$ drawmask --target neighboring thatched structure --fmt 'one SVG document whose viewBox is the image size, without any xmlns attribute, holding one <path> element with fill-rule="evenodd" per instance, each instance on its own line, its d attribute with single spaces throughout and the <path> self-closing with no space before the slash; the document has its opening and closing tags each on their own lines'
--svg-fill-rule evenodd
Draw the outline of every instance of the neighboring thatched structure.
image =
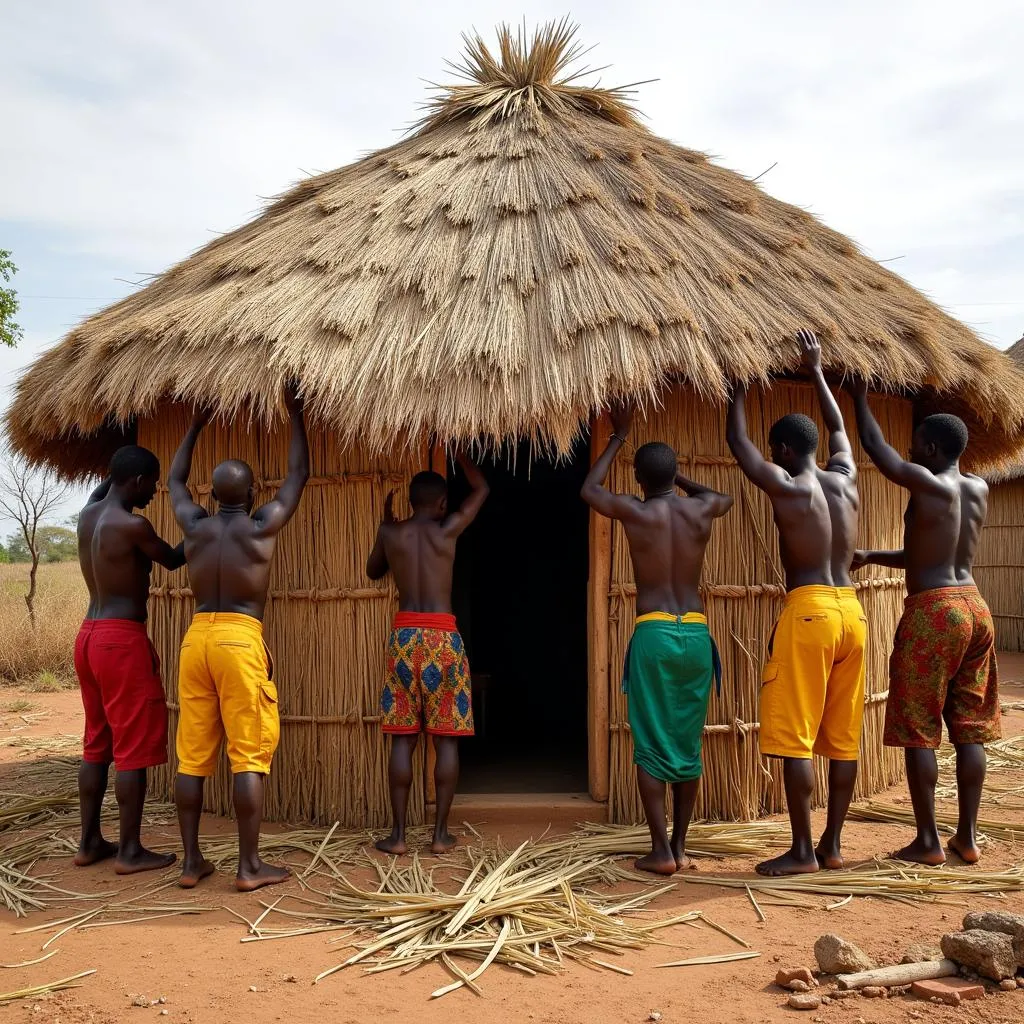
<svg viewBox="0 0 1024 1024">
<path fill-rule="evenodd" d="M 975 568 L 975 579 L 991 608 L 995 621 L 998 647 L 1002 650 L 1024 651 L 1024 461 L 1018 461 L 1010 466 L 989 476 L 990 490 L 988 517 L 980 541 Z M 1008 349 L 1006 354 L 1024 369 L 1024 336 Z"/>
<path fill-rule="evenodd" d="M 777 770 L 763 770 L 756 743 L 760 662 L 783 592 L 769 505 L 742 478 L 724 443 L 723 404 L 730 378 L 764 385 L 798 367 L 794 331 L 804 324 L 820 332 L 828 370 L 864 374 L 885 396 L 873 400 L 889 439 L 907 447 L 913 399 L 940 400 L 970 421 L 974 463 L 1000 462 L 1015 454 L 1024 420 L 1024 392 L 1006 359 L 908 285 L 806 212 L 765 195 L 756 183 L 649 133 L 620 91 L 586 87 L 565 69 L 580 52 L 564 22 L 528 39 L 502 31 L 498 57 L 471 39 L 460 85 L 441 90 L 413 135 L 350 166 L 305 180 L 249 224 L 211 243 L 134 295 L 89 318 L 25 373 L 8 422 L 13 445 L 30 458 L 78 478 L 99 470 L 112 449 L 133 433 L 168 463 L 194 404 L 211 404 L 222 419 L 201 439 L 193 478 L 205 496 L 213 464 L 230 453 L 253 463 L 265 499 L 285 469 L 285 437 L 278 403 L 286 379 L 301 381 L 311 424 L 314 477 L 296 520 L 281 538 L 268 610 L 268 638 L 278 666 L 284 733 L 267 803 L 270 815 L 380 824 L 386 819 L 385 748 L 376 720 L 393 589 L 366 581 L 362 570 L 386 493 L 422 466 L 445 467 L 444 446 L 476 441 L 496 452 L 489 506 L 461 543 L 455 598 L 479 685 L 484 738 L 467 744 L 467 784 L 478 788 L 587 789 L 618 820 L 638 818 L 624 701 L 617 684 L 635 603 L 623 533 L 585 510 L 577 496 L 580 477 L 608 434 L 601 411 L 614 396 L 634 396 L 649 409 L 633 440 L 661 437 L 678 447 L 685 468 L 740 498 L 709 548 L 705 590 L 711 623 L 722 648 L 727 684 L 710 709 L 703 814 L 733 817 L 778 810 L 783 802 Z M 888 646 L 901 607 L 903 579 L 878 572 L 860 587 L 873 632 L 861 792 L 874 792 L 898 778 L 900 760 L 880 747 Z M 156 578 L 151 622 L 173 707 L 178 644 L 193 607 L 184 579 Z M 903 495 L 864 464 L 862 534 L 866 546 L 898 545 Z M 791 380 L 752 392 L 750 422 L 761 441 L 772 419 L 794 408 L 816 416 L 811 388 Z M 152 513 L 162 533 L 176 535 L 165 495 Z M 209 790 L 211 807 L 228 807 L 225 778 Z M 633 486 L 627 459 L 614 469 L 616 487 Z M 417 790 L 415 814 L 431 795 Z"/>
</svg>

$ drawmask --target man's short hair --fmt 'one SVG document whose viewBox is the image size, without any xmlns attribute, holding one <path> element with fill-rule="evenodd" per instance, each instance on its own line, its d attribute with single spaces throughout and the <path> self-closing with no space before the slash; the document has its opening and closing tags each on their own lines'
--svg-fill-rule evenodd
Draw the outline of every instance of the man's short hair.
<svg viewBox="0 0 1024 1024">
<path fill-rule="evenodd" d="M 815 454 L 819 441 L 819 431 L 813 420 L 802 414 L 788 414 L 774 423 L 770 430 L 768 439 L 770 445 L 786 445 L 799 456 Z"/>
<path fill-rule="evenodd" d="M 423 471 L 415 475 L 410 482 L 409 491 L 409 497 L 410 505 L 415 509 L 422 508 L 436 503 L 447 495 L 447 483 L 444 477 L 434 471 Z"/>
<path fill-rule="evenodd" d="M 647 489 L 663 488 L 673 485 L 678 471 L 678 465 L 676 453 L 670 446 L 662 442 L 650 442 L 641 446 L 634 455 L 634 469 L 639 482 Z"/>
<path fill-rule="evenodd" d="M 109 466 L 109 470 L 113 483 L 122 485 L 137 477 L 158 477 L 160 472 L 160 464 L 156 455 L 151 451 L 143 447 L 135 445 L 127 445 L 118 449 L 112 457 Z"/>
<path fill-rule="evenodd" d="M 933 443 L 944 456 L 951 459 L 959 459 L 967 447 L 969 438 L 968 428 L 962 419 L 952 414 L 931 414 L 921 421 L 919 428 L 928 442 Z"/>
</svg>

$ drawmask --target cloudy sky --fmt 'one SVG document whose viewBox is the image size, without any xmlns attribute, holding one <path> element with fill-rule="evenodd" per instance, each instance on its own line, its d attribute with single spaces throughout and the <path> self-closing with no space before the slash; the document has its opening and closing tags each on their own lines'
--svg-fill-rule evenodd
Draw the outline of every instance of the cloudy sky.
<svg viewBox="0 0 1024 1024">
<path fill-rule="evenodd" d="M 25 338 L 17 352 L 0 354 L 0 403 L 23 366 L 86 315 L 129 292 L 141 275 L 154 273 L 252 216 L 265 201 L 308 173 L 336 167 L 395 140 L 414 118 L 430 81 L 449 80 L 443 63 L 459 54 L 461 32 L 476 28 L 488 36 L 501 20 L 536 22 L 572 14 L 607 85 L 657 78 L 637 93 L 652 130 L 753 177 L 775 164 L 762 181 L 769 192 L 805 207 L 857 242 L 1001 348 L 1024 334 L 1024 86 L 1019 50 L 1024 34 L 1024 5 L 1012 0 L 861 0 L 856 4 L 823 4 L 807 0 L 684 2 L 495 3 L 490 0 L 368 3 L 327 0 L 178 0 L 173 4 L 0 0 L 4 39 L 0 79 L 0 247 L 14 250 Z"/>
</svg>

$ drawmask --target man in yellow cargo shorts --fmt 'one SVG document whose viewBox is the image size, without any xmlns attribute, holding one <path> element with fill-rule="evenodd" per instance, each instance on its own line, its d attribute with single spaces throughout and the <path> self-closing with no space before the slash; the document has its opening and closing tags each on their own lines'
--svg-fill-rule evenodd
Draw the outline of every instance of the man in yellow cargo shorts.
<svg viewBox="0 0 1024 1024">
<path fill-rule="evenodd" d="M 287 475 L 273 500 L 253 511 L 255 487 L 251 468 L 235 459 L 220 463 L 212 472 L 213 495 L 219 506 L 214 516 L 193 502 L 187 486 L 196 440 L 208 416 L 198 414 L 177 452 L 169 474 L 169 488 L 176 518 L 185 535 L 185 550 L 197 611 L 182 643 L 179 671 L 179 719 L 176 742 L 178 762 L 175 796 L 184 849 L 180 887 L 191 888 L 215 869 L 202 855 L 198 841 L 205 778 L 214 774 L 221 741 L 225 738 L 233 779 L 233 795 L 239 834 L 239 861 L 235 887 L 246 892 L 287 879 L 288 870 L 263 863 L 258 855 L 264 786 L 279 739 L 279 719 L 271 658 L 263 640 L 263 621 L 272 559 L 278 534 L 296 511 L 309 474 L 309 456 L 301 402 L 291 385 L 284 395 L 292 426 Z"/>
</svg>

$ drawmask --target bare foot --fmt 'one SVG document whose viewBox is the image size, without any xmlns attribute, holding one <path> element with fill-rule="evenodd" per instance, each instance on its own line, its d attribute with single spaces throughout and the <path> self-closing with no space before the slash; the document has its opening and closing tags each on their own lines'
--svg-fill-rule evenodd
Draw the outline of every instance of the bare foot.
<svg viewBox="0 0 1024 1024">
<path fill-rule="evenodd" d="M 392 834 L 384 839 L 377 841 L 374 845 L 377 850 L 384 853 L 397 856 L 404 855 L 407 851 L 407 845 L 404 837 L 398 837 Z"/>
<path fill-rule="evenodd" d="M 692 858 L 684 853 L 672 851 L 676 862 L 677 870 L 682 871 L 697 871 L 697 862 Z"/>
<path fill-rule="evenodd" d="M 125 875 L 155 870 L 162 870 L 174 864 L 177 859 L 176 854 L 159 854 L 141 847 L 138 851 L 127 857 L 118 855 L 115 864 L 115 872 L 120 875 Z"/>
<path fill-rule="evenodd" d="M 755 869 L 758 874 L 770 877 L 777 877 L 807 873 L 816 873 L 819 869 L 818 859 L 814 858 L 808 861 L 798 858 L 791 850 L 781 856 L 759 863 Z"/>
<path fill-rule="evenodd" d="M 96 842 L 81 846 L 73 859 L 73 865 L 80 867 L 88 866 L 116 856 L 118 848 L 114 843 L 101 839 Z"/>
<path fill-rule="evenodd" d="M 669 876 L 674 874 L 677 869 L 676 859 L 671 853 L 663 854 L 653 852 L 635 861 L 634 867 L 638 870 Z"/>
<path fill-rule="evenodd" d="M 815 849 L 816 860 L 820 868 L 826 870 L 842 870 L 845 865 L 844 858 L 838 850 L 827 850 L 820 846 Z"/>
<path fill-rule="evenodd" d="M 291 877 L 291 873 L 288 868 L 271 865 L 261 862 L 259 868 L 255 871 L 244 871 L 240 868 L 235 881 L 236 889 L 241 892 L 251 892 L 266 886 L 282 883 Z"/>
<path fill-rule="evenodd" d="M 962 840 L 955 834 L 948 842 L 947 847 L 967 864 L 975 864 L 981 859 L 981 850 L 975 843 Z"/>
<path fill-rule="evenodd" d="M 446 831 L 440 836 L 435 834 L 430 849 L 432 854 L 439 855 L 444 854 L 451 851 L 457 844 L 459 840 Z"/>
<path fill-rule="evenodd" d="M 928 844 L 917 838 L 909 845 L 892 853 L 890 858 L 930 866 L 938 866 L 945 863 L 945 855 L 941 847 Z"/>
<path fill-rule="evenodd" d="M 193 865 L 187 862 L 183 865 L 181 876 L 178 883 L 179 887 L 186 889 L 192 889 L 198 884 L 200 880 L 209 876 L 216 870 L 214 865 L 207 860 L 203 859 L 197 865 Z"/>
</svg>

